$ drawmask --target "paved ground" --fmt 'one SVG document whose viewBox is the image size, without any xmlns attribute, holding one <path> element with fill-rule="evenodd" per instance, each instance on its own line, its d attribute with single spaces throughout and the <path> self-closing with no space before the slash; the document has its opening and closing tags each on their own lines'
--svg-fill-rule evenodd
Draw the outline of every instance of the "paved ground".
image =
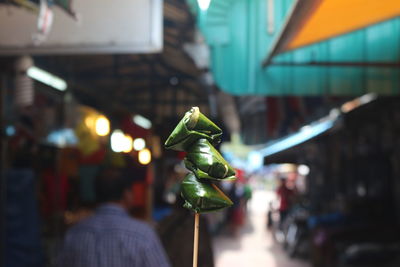
<svg viewBox="0 0 400 267">
<path fill-rule="evenodd" d="M 219 236 L 214 239 L 214 252 L 216 267 L 307 267 L 310 265 L 303 261 L 289 259 L 282 250 L 279 245 L 275 244 L 270 233 L 266 230 L 266 210 L 270 199 L 273 198 L 273 193 L 264 191 L 254 191 L 253 198 L 249 206 L 248 218 L 246 224 L 241 230 L 237 238 L 226 236 Z"/>
</svg>

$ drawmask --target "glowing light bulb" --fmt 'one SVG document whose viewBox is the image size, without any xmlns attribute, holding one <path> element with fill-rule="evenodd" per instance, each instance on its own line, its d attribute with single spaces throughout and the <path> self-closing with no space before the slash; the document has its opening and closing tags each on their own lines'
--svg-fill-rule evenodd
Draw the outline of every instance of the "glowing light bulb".
<svg viewBox="0 0 400 267">
<path fill-rule="evenodd" d="M 94 119 L 90 116 L 87 116 L 85 119 L 85 123 L 86 127 L 92 130 L 95 124 L 95 123 Z"/>
<path fill-rule="evenodd" d="M 108 119 L 104 116 L 102 115 L 97 118 L 95 126 L 96 130 L 96 133 L 100 136 L 105 136 L 109 134 L 110 130 L 110 123 Z"/>
<path fill-rule="evenodd" d="M 67 85 L 66 81 L 48 72 L 34 66 L 31 67 L 27 69 L 27 75 L 33 79 L 34 79 L 54 88 L 61 91 L 65 91 L 67 89 Z"/>
<path fill-rule="evenodd" d="M 124 148 L 122 152 L 127 153 L 128 153 L 132 151 L 132 147 L 133 141 L 131 136 L 129 135 L 124 135 Z"/>
<path fill-rule="evenodd" d="M 305 176 L 309 174 L 310 170 L 310 168 L 306 165 L 299 165 L 298 168 L 298 173 L 301 175 Z"/>
<path fill-rule="evenodd" d="M 146 146 L 145 140 L 142 138 L 136 138 L 133 142 L 133 149 L 137 151 L 143 150 Z"/>
<path fill-rule="evenodd" d="M 111 136 L 111 149 L 115 152 L 121 152 L 123 151 L 125 147 L 124 146 L 125 138 L 124 133 L 120 130 L 116 129 L 118 130 L 114 130 Z"/>
<path fill-rule="evenodd" d="M 152 122 L 146 118 L 140 115 L 134 115 L 133 118 L 133 122 L 137 125 L 141 127 L 146 129 L 150 129 L 152 126 Z"/>
<path fill-rule="evenodd" d="M 200 8 L 200 9 L 204 11 L 208 9 L 210 4 L 211 0 L 198 0 L 198 4 Z"/>
<path fill-rule="evenodd" d="M 111 149 L 115 152 L 123 152 L 128 153 L 132 151 L 132 146 L 133 142 L 132 137 L 128 135 L 123 133 L 121 130 L 117 129 L 115 130 L 114 130 L 111 136 Z"/>
<path fill-rule="evenodd" d="M 149 164 L 151 161 L 151 153 L 149 149 L 146 148 L 144 149 L 140 151 L 139 151 L 138 155 L 138 159 L 140 164 L 145 165 Z"/>
</svg>

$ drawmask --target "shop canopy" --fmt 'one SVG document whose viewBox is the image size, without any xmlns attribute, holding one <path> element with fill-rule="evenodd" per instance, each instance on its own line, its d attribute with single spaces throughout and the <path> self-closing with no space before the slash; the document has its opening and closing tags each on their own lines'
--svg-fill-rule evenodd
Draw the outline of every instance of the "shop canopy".
<svg viewBox="0 0 400 267">
<path fill-rule="evenodd" d="M 293 149 L 321 135 L 343 128 L 343 117 L 360 108 L 369 104 L 377 101 L 378 97 L 375 93 L 370 93 L 354 99 L 343 104 L 339 107 L 331 110 L 331 112 L 326 116 L 308 125 L 304 126 L 298 131 L 285 137 L 270 142 L 256 151 L 262 158 L 274 157 L 274 160 L 269 160 L 272 162 L 277 159 L 279 159 L 281 154 Z"/>
<path fill-rule="evenodd" d="M 399 0 L 350 0 L 297 0 L 294 4 L 287 19 L 284 24 L 280 33 L 277 37 L 272 45 L 268 55 L 263 64 L 265 66 L 269 64 L 273 56 L 280 53 L 292 50 L 319 42 L 344 34 L 366 27 L 379 22 L 394 18 L 400 15 L 400 5 Z"/>
<path fill-rule="evenodd" d="M 216 86 L 227 93 L 235 95 L 284 96 L 359 96 L 365 93 L 373 92 L 384 95 L 397 95 L 400 91 L 400 49 L 400 0 L 244 0 L 212 0 L 207 10 L 200 8 L 198 0 L 186 0 L 197 20 L 197 25 L 209 49 L 209 68 Z M 267 68 L 263 67 L 263 62 L 271 64 Z M 286 50 L 287 53 L 277 54 Z"/>
</svg>

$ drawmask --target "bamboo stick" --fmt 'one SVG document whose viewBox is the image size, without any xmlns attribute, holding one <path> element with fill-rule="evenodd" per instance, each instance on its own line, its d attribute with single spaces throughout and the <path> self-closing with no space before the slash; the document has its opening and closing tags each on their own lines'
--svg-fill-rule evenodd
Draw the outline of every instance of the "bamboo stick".
<svg viewBox="0 0 400 267">
<path fill-rule="evenodd" d="M 195 217 L 194 232 L 194 242 L 193 259 L 193 267 L 197 267 L 198 265 L 198 250 L 199 232 L 199 213 L 195 213 Z"/>
</svg>

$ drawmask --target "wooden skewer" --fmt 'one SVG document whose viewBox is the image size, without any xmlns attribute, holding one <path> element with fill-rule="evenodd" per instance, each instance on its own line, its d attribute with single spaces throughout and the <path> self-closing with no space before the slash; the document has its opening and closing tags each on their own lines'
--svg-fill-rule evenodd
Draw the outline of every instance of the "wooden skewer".
<svg viewBox="0 0 400 267">
<path fill-rule="evenodd" d="M 199 232 L 199 213 L 195 213 L 195 217 L 194 232 L 194 242 L 193 259 L 193 267 L 197 267 L 198 265 L 198 250 Z"/>
</svg>

